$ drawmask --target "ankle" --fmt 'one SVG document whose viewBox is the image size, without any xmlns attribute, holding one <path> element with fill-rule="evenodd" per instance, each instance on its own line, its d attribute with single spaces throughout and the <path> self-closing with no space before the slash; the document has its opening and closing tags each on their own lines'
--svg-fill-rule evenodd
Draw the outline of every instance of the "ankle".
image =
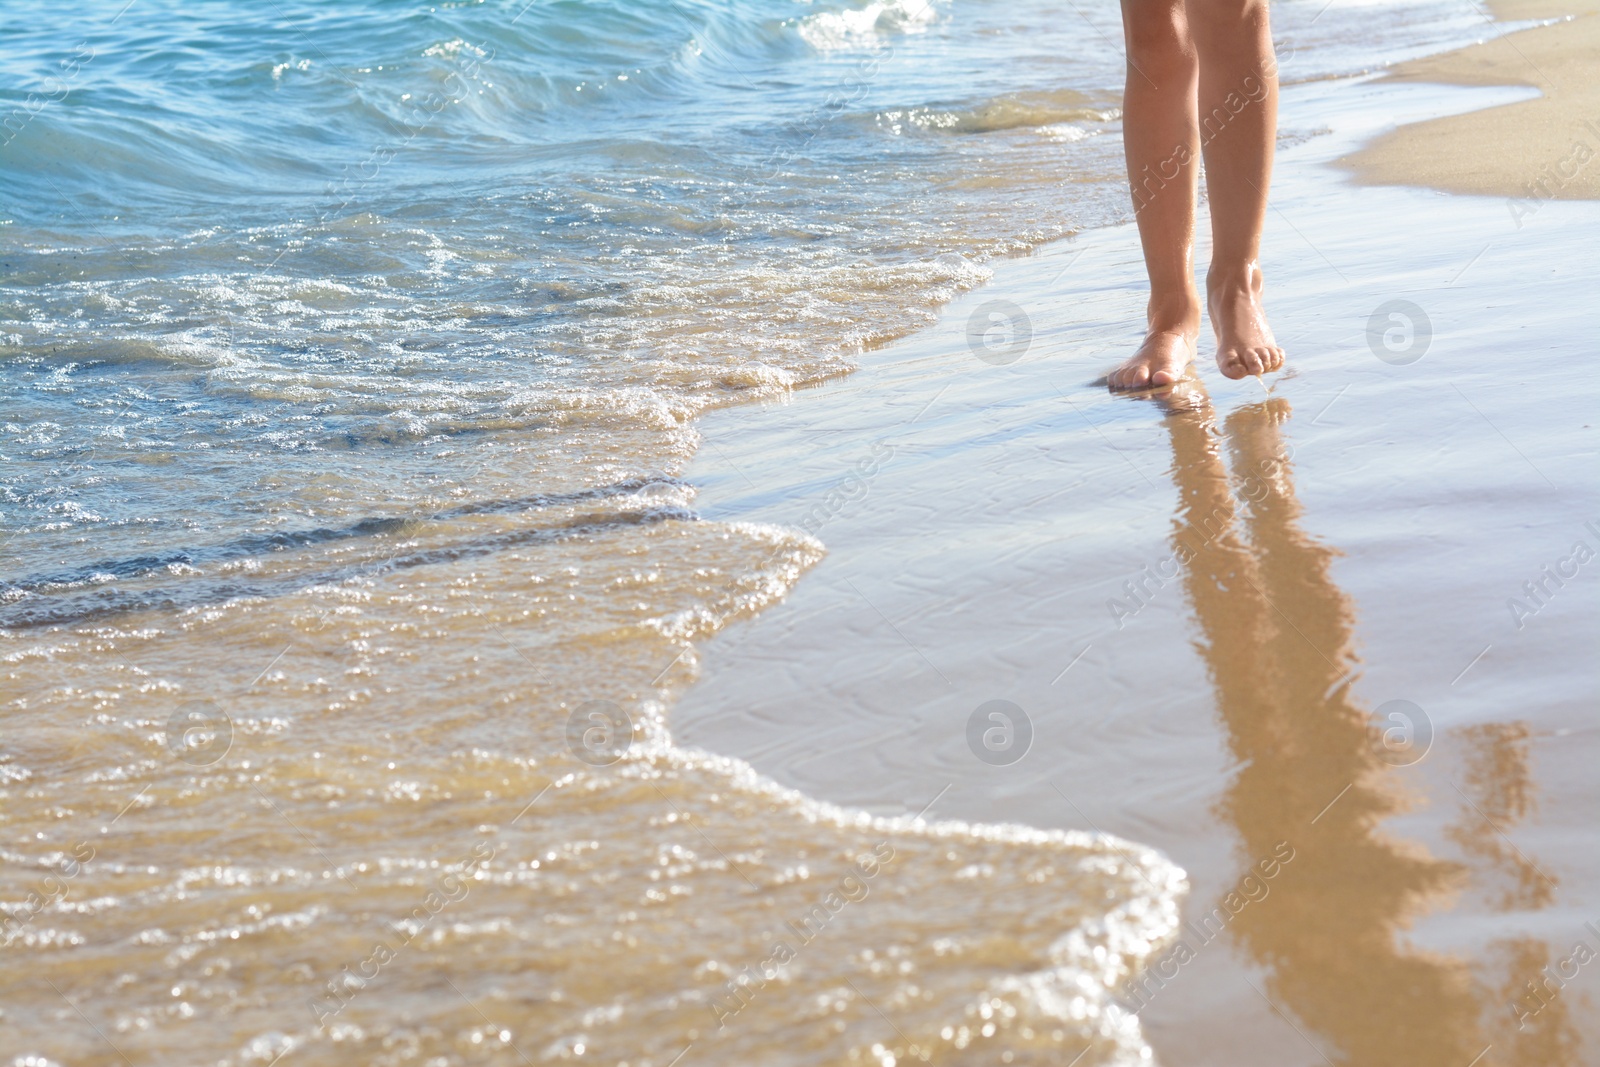
<svg viewBox="0 0 1600 1067">
<path fill-rule="evenodd" d="M 1189 336 L 1198 335 L 1201 318 L 1201 306 L 1198 294 L 1192 291 L 1158 295 L 1152 295 L 1147 306 L 1147 318 L 1150 333 L 1169 332 Z"/>
<path fill-rule="evenodd" d="M 1263 291 L 1264 277 L 1258 262 L 1252 259 L 1224 262 L 1213 262 L 1207 271 L 1206 286 L 1209 296 L 1230 292 L 1247 291 L 1258 295 Z"/>
</svg>

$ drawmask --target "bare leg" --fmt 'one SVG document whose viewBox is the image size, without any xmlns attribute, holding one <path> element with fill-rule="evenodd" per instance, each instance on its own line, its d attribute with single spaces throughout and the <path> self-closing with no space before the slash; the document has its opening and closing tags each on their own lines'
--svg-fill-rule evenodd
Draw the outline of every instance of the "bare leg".
<svg viewBox="0 0 1600 1067">
<path fill-rule="evenodd" d="M 1148 334 L 1136 353 L 1107 377 L 1112 388 L 1129 389 L 1168 385 L 1180 379 L 1194 356 L 1200 321 L 1200 304 L 1192 273 L 1199 145 L 1196 105 L 1198 67 L 1183 0 L 1121 0 L 1128 59 L 1123 126 L 1128 173 L 1151 290 L 1147 311 Z"/>
<path fill-rule="evenodd" d="M 1199 121 L 1213 234 L 1213 255 L 1207 278 L 1207 303 L 1218 344 L 1217 363 L 1224 376 L 1235 379 L 1280 369 L 1284 356 L 1273 336 L 1262 305 L 1263 277 L 1258 261 L 1275 145 L 1278 87 L 1266 0 L 1186 0 L 1190 29 L 1199 59 Z"/>
</svg>

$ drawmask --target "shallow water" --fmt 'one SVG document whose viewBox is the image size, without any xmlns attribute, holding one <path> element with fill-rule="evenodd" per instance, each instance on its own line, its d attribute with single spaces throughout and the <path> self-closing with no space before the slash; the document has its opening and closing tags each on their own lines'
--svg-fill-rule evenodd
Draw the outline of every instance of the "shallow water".
<svg viewBox="0 0 1600 1067">
<path fill-rule="evenodd" d="M 930 322 L 939 303 L 987 279 L 993 258 L 1121 217 L 1118 19 L 1109 5 L 721 2 L 388 6 L 136 3 L 12 6 L 4 29 L 0 319 L 4 698 L 0 904 L 6 911 L 0 1050 L 62 1063 L 496 1062 L 586 1057 L 616 1063 L 990 1061 L 1137 1060 L 1145 1041 L 1107 994 L 1175 923 L 1183 873 L 1151 851 L 1094 836 L 928 822 L 935 794 L 888 821 L 818 804 L 756 778 L 743 764 L 672 746 L 665 707 L 696 675 L 694 642 L 781 598 L 825 549 L 799 529 L 699 520 L 682 469 L 697 445 L 695 414 L 847 372 L 858 354 Z M 1359 5 L 1281 12 L 1285 80 L 1311 79 L 1373 63 Z M 1391 58 L 1458 40 L 1478 16 L 1457 4 L 1388 7 Z"/>
</svg>

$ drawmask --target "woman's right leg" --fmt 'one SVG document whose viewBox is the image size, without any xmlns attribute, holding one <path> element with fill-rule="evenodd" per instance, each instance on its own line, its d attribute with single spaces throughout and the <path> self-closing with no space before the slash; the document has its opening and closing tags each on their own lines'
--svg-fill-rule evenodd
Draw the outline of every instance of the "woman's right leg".
<svg viewBox="0 0 1600 1067">
<path fill-rule="evenodd" d="M 1182 0 L 1121 0 L 1128 60 L 1123 115 L 1126 160 L 1138 227 L 1151 288 L 1146 339 L 1136 353 L 1107 377 L 1112 388 L 1139 388 L 1169 384 L 1179 379 L 1194 358 L 1202 306 L 1194 284 L 1192 262 L 1200 149 L 1197 110 L 1198 64 Z"/>
</svg>

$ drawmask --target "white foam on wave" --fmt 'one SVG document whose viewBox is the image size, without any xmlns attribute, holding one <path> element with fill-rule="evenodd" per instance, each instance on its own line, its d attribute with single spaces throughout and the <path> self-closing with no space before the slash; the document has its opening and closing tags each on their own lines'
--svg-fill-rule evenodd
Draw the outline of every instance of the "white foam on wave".
<svg viewBox="0 0 1600 1067">
<path fill-rule="evenodd" d="M 437 43 L 424 50 L 421 54 L 426 57 L 439 58 L 451 58 L 464 51 L 473 56 L 483 58 L 488 54 L 485 50 L 475 45 L 470 44 L 458 37 L 448 41 Z"/>
<path fill-rule="evenodd" d="M 274 64 L 271 71 L 272 77 L 275 82 L 281 80 L 282 74 L 291 69 L 303 72 L 310 69 L 311 63 L 310 59 L 302 59 L 298 61 L 290 61 Z"/>
<path fill-rule="evenodd" d="M 1101 1044 L 1094 1062 L 1107 1066 L 1150 1062 L 1152 1053 L 1135 1015 L 1118 1010 L 1113 992 L 1171 939 L 1179 924 L 1179 906 L 1189 890 L 1187 873 L 1154 848 L 1099 832 L 1039 828 L 1019 823 L 974 823 L 961 820 L 928 820 L 919 815 L 882 816 L 820 800 L 767 777 L 743 760 L 677 744 L 670 734 L 665 706 L 655 700 L 640 711 L 650 727 L 618 769 L 623 776 L 655 777 L 665 769 L 719 779 L 726 790 L 764 799 L 776 810 L 787 808 L 809 824 L 885 835 L 886 840 L 943 839 L 955 842 L 993 842 L 1017 848 L 1053 851 L 1085 869 L 1097 868 L 1112 876 L 1134 870 L 1140 881 L 1130 880 L 1129 895 L 1103 915 L 1066 924 L 1049 946 L 1041 966 L 995 976 L 971 997 L 961 1018 L 953 1018 L 937 1032 L 937 1042 L 946 1053 L 958 1053 L 1004 1029 L 1022 1055 L 1053 1049 L 1045 1034 L 1060 1034 L 1065 1026 Z M 784 577 L 792 584 L 799 574 Z"/>
<path fill-rule="evenodd" d="M 936 20 L 938 13 L 932 0 L 872 0 L 862 8 L 837 11 L 822 11 L 804 17 L 797 23 L 797 33 L 812 47 L 822 51 L 876 46 L 881 37 L 888 34 L 921 32 Z"/>
</svg>

